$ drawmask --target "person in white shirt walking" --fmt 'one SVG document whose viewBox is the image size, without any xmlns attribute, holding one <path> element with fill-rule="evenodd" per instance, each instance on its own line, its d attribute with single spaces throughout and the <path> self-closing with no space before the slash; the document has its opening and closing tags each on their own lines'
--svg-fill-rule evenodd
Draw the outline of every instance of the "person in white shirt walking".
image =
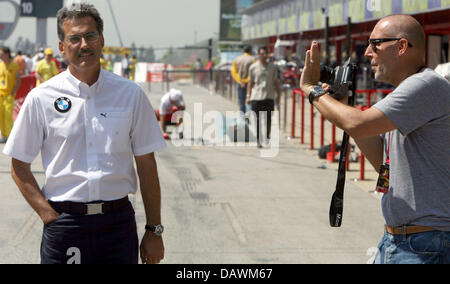
<svg viewBox="0 0 450 284">
<path fill-rule="evenodd" d="M 261 125 L 262 118 L 265 117 L 265 127 L 266 141 L 269 142 L 271 133 L 271 117 L 274 110 L 275 100 L 279 105 L 280 97 L 280 85 L 277 76 L 277 71 L 275 65 L 271 62 L 268 61 L 268 47 L 263 46 L 258 49 L 258 60 L 249 67 L 249 77 L 247 90 L 246 103 L 251 104 L 251 108 L 256 114 L 257 147 L 262 149 L 265 139 L 260 135 L 263 133 Z"/>
<path fill-rule="evenodd" d="M 134 156 L 147 220 L 146 231 L 141 241 L 140 254 L 143 263 L 159 263 L 164 256 L 160 210 L 160 188 L 154 152 L 166 146 L 154 115 L 154 111 L 144 92 L 136 84 L 101 69 L 99 60 L 104 43 L 103 32 L 103 22 L 93 5 L 82 3 L 62 8 L 57 15 L 60 52 L 70 64 L 66 71 L 52 78 L 30 92 L 17 119 L 11 135 L 4 149 L 4 153 L 12 157 L 12 176 L 26 200 L 42 219 L 44 226 L 41 248 L 41 263 L 138 263 L 139 253 L 137 232 L 133 209 L 127 195 L 137 192 L 136 170 L 133 165 Z M 46 180 L 41 191 L 30 169 L 30 165 L 41 151 Z"/>
<path fill-rule="evenodd" d="M 122 71 L 123 77 L 128 79 L 130 76 L 130 61 L 128 57 L 128 54 L 125 54 L 124 57 L 121 62 L 122 67 Z"/>
</svg>

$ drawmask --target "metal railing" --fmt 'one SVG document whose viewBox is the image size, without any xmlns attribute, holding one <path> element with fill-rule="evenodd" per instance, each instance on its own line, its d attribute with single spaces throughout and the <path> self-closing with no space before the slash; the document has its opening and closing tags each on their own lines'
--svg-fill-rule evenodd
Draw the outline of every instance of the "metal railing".
<svg viewBox="0 0 450 284">
<path fill-rule="evenodd" d="M 299 139 L 301 144 L 308 143 L 311 150 L 315 149 L 315 138 L 317 135 L 316 131 L 319 130 L 319 147 L 324 147 L 325 140 L 330 141 L 331 149 L 327 156 L 327 160 L 331 162 L 335 162 L 337 153 L 336 126 L 330 123 L 327 124 L 326 120 L 320 113 L 319 118 L 319 128 L 315 128 L 316 118 L 316 112 L 313 106 L 305 107 L 305 102 L 306 96 L 299 88 L 292 88 L 287 85 L 282 85 L 282 96 L 279 108 L 280 114 L 279 119 L 284 123 L 282 125 L 284 132 L 288 132 L 291 139 L 297 139 L 296 131 L 300 131 Z M 162 89 L 169 90 L 171 83 L 175 81 L 177 74 L 188 74 L 189 79 L 194 84 L 200 86 L 237 104 L 237 84 L 233 79 L 229 70 L 163 70 L 164 78 L 162 82 Z M 368 108 L 379 99 L 392 91 L 388 89 L 361 89 L 356 91 L 357 98 L 356 101 L 359 104 L 354 107 L 364 110 Z M 360 151 L 359 158 L 359 180 L 365 180 L 365 174 L 364 155 Z M 307 126 L 309 126 L 309 141 L 305 141 Z M 299 120 L 300 127 L 297 126 L 297 112 L 300 116 Z M 346 168 L 349 169 L 349 160 L 347 156 Z M 328 136 L 325 127 L 331 128 Z M 287 129 L 290 123 L 290 134 Z M 291 120 L 289 123 L 289 108 Z M 310 124 L 307 125 L 307 119 Z"/>
</svg>

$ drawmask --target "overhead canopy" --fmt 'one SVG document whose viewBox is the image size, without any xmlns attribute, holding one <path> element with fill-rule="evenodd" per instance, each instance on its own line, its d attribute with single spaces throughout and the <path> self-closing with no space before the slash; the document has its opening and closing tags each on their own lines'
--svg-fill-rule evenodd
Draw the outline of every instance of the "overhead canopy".
<svg viewBox="0 0 450 284">
<path fill-rule="evenodd" d="M 347 24 L 347 18 L 350 17 L 353 23 L 373 21 L 391 14 L 416 14 L 431 11 L 450 9 L 450 1 L 420 0 L 411 1 L 397 0 L 284 0 L 266 0 L 242 11 L 243 16 L 242 25 L 242 41 L 254 39 L 308 31 L 322 29 L 325 27 L 325 16 L 328 15 L 330 27 L 341 26 Z"/>
</svg>

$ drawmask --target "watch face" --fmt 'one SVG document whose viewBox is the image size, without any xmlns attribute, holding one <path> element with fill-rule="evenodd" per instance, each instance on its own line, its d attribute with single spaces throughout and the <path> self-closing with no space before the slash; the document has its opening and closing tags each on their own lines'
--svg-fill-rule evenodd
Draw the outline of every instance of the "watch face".
<svg viewBox="0 0 450 284">
<path fill-rule="evenodd" d="M 160 225 L 149 226 L 151 225 L 147 225 L 146 224 L 145 229 L 150 231 L 154 233 L 154 234 L 159 236 L 163 234 L 164 229 L 163 225 L 159 224 Z"/>
<path fill-rule="evenodd" d="M 318 94 L 322 95 L 323 94 L 325 93 L 324 89 L 322 87 L 318 86 L 314 86 L 313 90 Z"/>
<path fill-rule="evenodd" d="M 157 235 L 161 235 L 163 233 L 164 229 L 165 228 L 161 225 L 156 225 L 154 229 L 154 233 Z"/>
</svg>

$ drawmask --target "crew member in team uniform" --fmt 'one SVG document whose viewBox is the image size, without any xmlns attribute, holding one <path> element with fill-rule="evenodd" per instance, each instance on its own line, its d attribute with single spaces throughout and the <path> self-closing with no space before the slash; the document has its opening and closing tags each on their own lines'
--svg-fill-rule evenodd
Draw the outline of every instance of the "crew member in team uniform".
<svg viewBox="0 0 450 284">
<path fill-rule="evenodd" d="M 90 4 L 82 3 L 62 8 L 57 14 L 59 50 L 69 64 L 68 69 L 31 91 L 25 101 L 9 139 L 4 148 L 4 153 L 12 157 L 12 175 L 22 194 L 44 223 L 41 251 L 41 263 L 137 263 L 139 252 L 137 231 L 133 208 L 127 195 L 136 193 L 138 184 L 132 158 L 135 158 L 147 223 L 140 247 L 140 256 L 143 263 L 159 263 L 164 256 L 160 210 L 160 188 L 154 152 L 166 147 L 151 105 L 142 89 L 136 84 L 100 68 L 100 56 L 104 45 L 103 22 L 97 10 Z M 46 178 L 41 190 L 30 169 L 31 162 L 38 156 L 40 151 Z"/>
</svg>

